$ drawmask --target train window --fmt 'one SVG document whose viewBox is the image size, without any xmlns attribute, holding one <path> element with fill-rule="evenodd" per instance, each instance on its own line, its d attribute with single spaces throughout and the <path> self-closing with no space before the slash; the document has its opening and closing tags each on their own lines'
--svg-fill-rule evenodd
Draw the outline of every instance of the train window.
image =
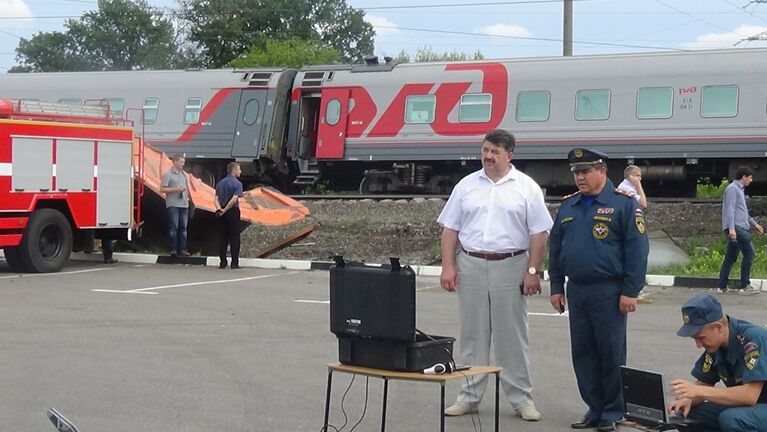
<svg viewBox="0 0 767 432">
<path fill-rule="evenodd" d="M 72 105 L 81 105 L 82 103 L 81 99 L 79 98 L 61 98 L 63 99 L 59 99 L 59 103 L 63 104 Z"/>
<path fill-rule="evenodd" d="M 701 117 L 734 117 L 737 115 L 738 103 L 738 86 L 726 85 L 728 86 L 707 86 L 702 88 Z"/>
<path fill-rule="evenodd" d="M 337 99 L 332 99 L 327 103 L 326 110 L 326 120 L 327 124 L 332 126 L 336 125 L 340 121 L 341 113 L 341 102 Z"/>
<path fill-rule="evenodd" d="M 578 90 L 576 97 L 576 111 L 575 116 L 576 120 L 604 120 L 609 117 L 610 101 L 610 91 L 605 89 L 596 89 L 594 90 Z"/>
<path fill-rule="evenodd" d="M 668 86 L 663 88 L 640 88 L 638 92 L 637 103 L 637 118 L 642 119 L 666 119 L 671 118 L 673 106 L 673 89 Z"/>
<path fill-rule="evenodd" d="M 202 105 L 202 98 L 188 98 L 186 104 L 184 114 L 184 124 L 196 124 L 199 122 Z"/>
<path fill-rule="evenodd" d="M 260 105 L 257 99 L 250 99 L 246 104 L 244 108 L 243 119 L 243 123 L 248 126 L 252 125 L 257 121 L 260 107 Z"/>
<path fill-rule="evenodd" d="M 122 117 L 123 110 L 125 102 L 123 98 L 110 98 L 105 100 L 109 103 L 110 115 L 113 117 Z"/>
<path fill-rule="evenodd" d="M 155 98 L 146 98 L 143 104 L 144 120 L 144 124 L 149 125 L 156 123 L 159 103 L 159 99 Z"/>
<path fill-rule="evenodd" d="M 405 123 L 412 124 L 427 123 L 431 123 L 434 121 L 436 100 L 434 95 L 414 95 L 406 97 Z"/>
<path fill-rule="evenodd" d="M 491 117 L 491 108 L 492 96 L 489 94 L 466 94 L 462 96 L 460 105 L 459 120 L 462 122 L 488 122 Z"/>
<path fill-rule="evenodd" d="M 517 94 L 516 116 L 516 120 L 520 122 L 541 121 L 548 121 L 550 114 L 550 102 L 551 96 L 549 91 L 522 91 Z"/>
</svg>

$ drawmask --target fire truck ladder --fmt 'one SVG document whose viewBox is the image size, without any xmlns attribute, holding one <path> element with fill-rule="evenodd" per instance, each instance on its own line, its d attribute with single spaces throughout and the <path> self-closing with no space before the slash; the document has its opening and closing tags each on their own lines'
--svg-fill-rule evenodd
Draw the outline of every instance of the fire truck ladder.
<svg viewBox="0 0 767 432">
<path fill-rule="evenodd" d="M 59 122 L 109 125 L 120 126 L 125 126 L 125 120 L 111 116 L 110 108 L 107 104 L 89 105 L 79 105 L 38 101 L 34 100 L 18 100 L 10 99 L 11 107 L 10 117 L 14 119 L 23 120 L 48 121 Z"/>
</svg>

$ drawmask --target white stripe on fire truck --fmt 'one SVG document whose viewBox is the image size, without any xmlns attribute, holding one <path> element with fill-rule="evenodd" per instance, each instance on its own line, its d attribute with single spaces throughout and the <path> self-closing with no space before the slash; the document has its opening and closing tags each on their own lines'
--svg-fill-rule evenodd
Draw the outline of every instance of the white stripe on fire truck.
<svg viewBox="0 0 767 432">
<path fill-rule="evenodd" d="M 0 176 L 11 176 L 12 174 L 12 164 L 10 163 L 0 163 Z"/>
</svg>

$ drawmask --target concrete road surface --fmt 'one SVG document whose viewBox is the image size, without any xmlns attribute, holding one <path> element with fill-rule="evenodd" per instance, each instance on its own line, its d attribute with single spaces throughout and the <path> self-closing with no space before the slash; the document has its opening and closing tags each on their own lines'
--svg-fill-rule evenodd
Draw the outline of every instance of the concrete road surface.
<svg viewBox="0 0 767 432">
<path fill-rule="evenodd" d="M 122 264 L 110 266 L 83 262 L 71 264 L 58 274 L 19 276 L 0 264 L 0 430 L 18 432 L 55 431 L 43 413 L 53 406 L 75 423 L 81 432 L 189 431 L 321 431 L 326 385 L 326 363 L 337 361 L 337 342 L 329 330 L 328 272 L 243 269 L 238 271 L 202 267 Z M 535 397 L 543 418 L 539 423 L 527 423 L 514 416 L 509 404 L 502 400 L 501 429 L 505 431 L 569 431 L 569 423 L 579 419 L 586 410 L 578 395 L 570 361 L 567 319 L 553 312 L 544 295 L 530 299 L 530 351 Z M 681 321 L 679 306 L 699 290 L 650 288 L 655 303 L 642 306 L 629 320 L 629 365 L 665 372 L 670 377 L 687 375 L 698 353 L 692 340 L 674 336 Z M 351 375 L 335 374 L 331 423 L 348 431 L 362 418 L 357 431 L 380 431 L 381 380 L 357 377 L 349 388 Z M 387 431 L 438 431 L 439 386 L 432 383 L 390 382 Z M 426 333 L 457 336 L 457 296 L 441 291 L 437 278 L 418 278 L 417 326 Z M 754 297 L 723 296 L 722 300 L 729 313 L 763 325 L 767 293 Z M 492 431 L 492 393 L 488 392 L 478 416 L 447 419 L 447 431 Z M 454 400 L 459 383 L 448 385 L 447 404 Z M 340 409 L 342 395 L 349 386 L 343 406 L 347 419 Z"/>
</svg>

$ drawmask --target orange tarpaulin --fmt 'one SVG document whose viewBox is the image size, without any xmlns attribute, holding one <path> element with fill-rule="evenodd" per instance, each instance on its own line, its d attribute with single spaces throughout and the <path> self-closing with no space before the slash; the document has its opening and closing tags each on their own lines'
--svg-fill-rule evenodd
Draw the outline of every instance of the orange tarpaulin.
<svg viewBox="0 0 767 432">
<path fill-rule="evenodd" d="M 309 214 L 309 210 L 298 202 L 270 188 L 255 188 L 244 193 L 244 197 L 240 201 L 241 219 L 247 222 L 268 225 L 284 225 L 304 220 Z M 149 145 L 145 145 L 144 156 L 143 179 L 145 186 L 160 196 L 165 197 L 160 191 L 162 175 L 172 168 L 172 161 L 162 152 Z M 215 195 L 215 189 L 193 176 L 187 173 L 190 194 L 196 208 L 213 213 L 215 209 L 214 203 Z"/>
</svg>

